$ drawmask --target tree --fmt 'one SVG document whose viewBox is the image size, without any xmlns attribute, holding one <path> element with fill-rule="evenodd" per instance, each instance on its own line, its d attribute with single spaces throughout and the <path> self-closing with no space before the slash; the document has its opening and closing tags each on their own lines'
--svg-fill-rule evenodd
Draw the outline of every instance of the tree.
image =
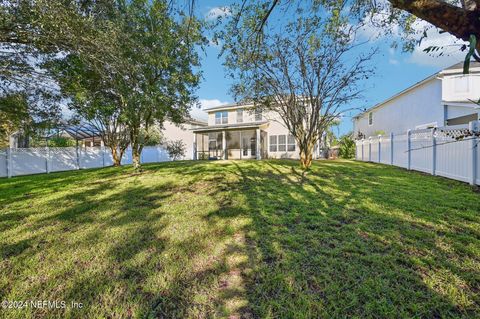
<svg viewBox="0 0 480 319">
<path fill-rule="evenodd" d="M 242 20 L 242 16 L 253 4 L 256 8 L 255 18 L 249 17 L 252 30 L 260 31 L 271 18 L 276 9 L 282 9 L 289 10 L 292 5 L 304 6 L 308 4 L 310 12 L 321 15 L 325 11 L 335 11 L 339 8 L 351 7 L 350 23 L 354 23 L 355 18 L 359 22 L 368 19 L 377 27 L 382 29 L 383 34 L 391 34 L 394 25 L 402 30 L 405 50 L 409 51 L 413 50 L 415 44 L 421 42 L 427 35 L 428 26 L 418 31 L 413 27 L 417 18 L 423 20 L 440 29 L 462 40 L 470 42 L 470 47 L 459 45 L 460 50 L 467 51 L 464 66 L 464 72 L 468 73 L 469 65 L 471 57 L 480 62 L 480 1 L 476 0 L 447 1 L 441 0 L 389 0 L 385 1 L 365 0 L 333 0 L 319 1 L 315 0 L 307 1 L 288 0 L 284 1 L 276 0 L 261 0 L 257 1 L 241 0 L 233 7 L 237 8 L 234 16 L 235 24 Z M 427 50 L 440 50 L 444 48 L 427 48 Z M 421 37 L 411 38 L 412 33 Z"/>
<path fill-rule="evenodd" d="M 339 143 L 340 147 L 339 152 L 339 156 L 343 158 L 350 159 L 354 158 L 355 157 L 356 149 L 355 141 L 353 140 L 352 135 L 351 133 L 344 135 L 340 137 L 340 141 Z"/>
<path fill-rule="evenodd" d="M 176 140 L 174 141 L 168 141 L 165 143 L 166 149 L 169 155 L 172 160 L 178 160 L 184 157 L 186 153 L 186 144 L 181 140 Z"/>
<path fill-rule="evenodd" d="M 119 165 L 123 153 L 130 143 L 132 150 L 132 156 L 135 169 L 140 166 L 140 155 L 145 144 L 150 142 L 151 125 L 162 125 L 166 118 L 175 123 L 182 122 L 188 113 L 189 108 L 195 101 L 194 91 L 199 83 L 200 73 L 195 70 L 199 65 L 199 58 L 194 47 L 203 41 L 200 23 L 191 17 L 186 17 L 170 6 L 170 2 L 159 0 L 154 1 L 142 0 L 127 1 L 119 0 L 102 11 L 102 15 L 95 15 L 88 34 L 72 35 L 72 45 L 67 53 L 52 63 L 55 76 L 59 83 L 65 96 L 71 98 L 70 107 L 80 116 L 94 124 L 103 134 L 104 143 L 111 149 L 115 164 Z"/>
<path fill-rule="evenodd" d="M 148 135 L 149 130 L 152 125 L 162 125 L 167 118 L 174 123 L 182 123 L 187 116 L 189 108 L 197 101 L 194 92 L 198 86 L 201 74 L 197 69 L 200 65 L 199 57 L 195 47 L 206 42 L 201 33 L 202 24 L 193 17 L 184 15 L 172 10 L 166 1 L 133 0 L 135 1 L 122 1 L 119 7 L 121 14 L 119 23 L 122 27 L 123 32 L 132 44 L 124 47 L 123 56 L 130 64 L 126 77 L 128 84 L 125 88 L 128 92 L 124 110 L 126 122 L 130 136 L 134 168 L 140 167 L 140 155 Z M 147 135 L 141 134 L 146 131 Z"/>
<path fill-rule="evenodd" d="M 26 97 L 21 94 L 12 94 L 0 98 L 0 147 L 9 147 L 9 137 L 17 131 L 23 131 L 26 136 L 32 129 L 32 119 L 28 111 L 28 103 Z"/>
<path fill-rule="evenodd" d="M 278 113 L 299 146 L 301 166 L 305 169 L 309 168 L 312 162 L 314 146 L 330 125 L 337 120 L 342 112 L 346 111 L 346 105 L 358 99 L 362 91 L 360 82 L 374 72 L 367 63 L 376 51 L 360 52 L 361 44 L 355 38 L 357 28 L 348 24 L 340 12 L 323 17 L 302 15 L 300 11 L 296 19 L 290 22 L 283 28 L 263 30 L 260 39 L 252 39 L 250 35 L 254 32 L 249 19 L 245 17 L 245 24 L 238 28 L 232 28 L 225 38 L 228 51 L 227 65 L 232 71 L 235 81 L 233 91 L 238 99 L 253 100 L 257 107 Z M 255 41 L 255 49 L 252 51 L 252 41 Z"/>
</svg>

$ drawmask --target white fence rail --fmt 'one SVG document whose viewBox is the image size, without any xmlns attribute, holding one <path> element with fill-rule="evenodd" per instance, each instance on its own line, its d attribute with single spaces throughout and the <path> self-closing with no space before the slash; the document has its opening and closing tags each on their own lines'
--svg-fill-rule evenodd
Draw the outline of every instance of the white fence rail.
<svg viewBox="0 0 480 319">
<path fill-rule="evenodd" d="M 449 128 L 414 130 L 410 130 L 406 133 L 371 137 L 356 142 L 356 159 L 359 160 L 393 165 L 466 182 L 480 185 L 480 137 L 465 136 L 459 139 L 455 138 L 464 134 L 465 130 L 479 132 L 480 122 L 472 122 L 467 126 L 461 126 Z"/>
<path fill-rule="evenodd" d="M 65 147 L 58 148 L 48 147 L 40 148 L 0 149 L 0 177 L 8 177 L 24 175 L 91 168 L 96 168 L 109 166 L 113 165 L 111 153 L 108 148 L 100 147 L 89 147 L 85 148 Z M 150 163 L 167 161 L 171 160 L 166 150 L 161 146 L 148 146 L 143 148 L 141 156 L 141 163 Z M 131 164 L 132 162 L 131 150 L 129 147 L 125 152 L 121 162 L 122 165 Z"/>
</svg>

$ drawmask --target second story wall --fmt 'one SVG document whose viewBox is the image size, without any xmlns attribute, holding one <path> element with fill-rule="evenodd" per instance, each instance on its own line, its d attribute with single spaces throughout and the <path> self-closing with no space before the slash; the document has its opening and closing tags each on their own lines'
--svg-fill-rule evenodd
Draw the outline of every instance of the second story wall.
<svg viewBox="0 0 480 319">
<path fill-rule="evenodd" d="M 442 84 L 440 79 L 432 78 L 432 79 L 384 103 L 383 105 L 363 114 L 358 118 L 354 120 L 354 134 L 357 134 L 359 131 L 367 136 L 373 136 L 379 131 L 385 132 L 385 134 L 406 132 L 409 129 L 414 129 L 419 126 L 431 125 L 438 126 L 443 126 L 444 120 L 444 109 L 442 101 Z"/>
<path fill-rule="evenodd" d="M 226 124 L 232 124 L 249 123 L 258 121 L 258 119 L 253 108 L 230 108 L 214 110 L 208 112 L 208 126 Z M 266 120 L 264 111 L 262 114 L 260 121 Z"/>
</svg>

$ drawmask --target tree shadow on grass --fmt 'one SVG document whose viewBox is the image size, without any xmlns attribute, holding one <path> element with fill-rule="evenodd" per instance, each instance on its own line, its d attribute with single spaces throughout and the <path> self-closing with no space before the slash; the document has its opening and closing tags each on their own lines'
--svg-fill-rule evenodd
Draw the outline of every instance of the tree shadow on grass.
<svg viewBox="0 0 480 319">
<path fill-rule="evenodd" d="M 447 213 L 438 207 L 426 209 L 431 216 L 425 220 L 425 213 L 416 210 L 422 203 L 406 205 L 404 201 L 425 202 L 424 196 L 410 194 L 409 186 L 399 190 L 395 182 L 383 186 L 382 181 L 395 173 L 400 180 L 412 182 L 409 173 L 390 168 L 383 170 L 369 167 L 367 173 L 340 162 L 315 167 L 306 175 L 299 174 L 290 162 L 267 162 L 262 171 L 254 166 L 236 165 L 249 205 L 248 210 L 253 221 L 250 239 L 258 249 L 255 270 L 250 278 L 249 295 L 250 305 L 256 315 L 287 318 L 334 317 L 356 316 L 363 317 L 443 317 L 447 316 L 470 317 L 479 310 L 478 284 L 480 277 L 474 265 L 479 265 L 479 257 L 474 247 L 478 247 L 477 232 L 467 229 L 460 216 L 453 217 L 448 214 L 455 214 L 454 204 Z M 434 202 L 441 202 L 443 194 L 438 188 L 427 195 Z M 463 245 L 466 238 L 470 239 L 471 253 L 451 248 Z M 463 200 L 469 189 L 462 185 L 463 191 L 451 196 L 450 200 Z M 471 210 L 479 209 L 477 195 L 477 202 L 468 199 Z M 445 182 L 425 177 L 435 186 L 441 186 Z M 382 196 L 383 191 L 399 199 L 390 201 Z M 450 229 L 443 227 L 442 218 L 448 218 Z M 458 237 L 458 230 L 464 230 L 465 234 Z M 471 215 L 469 221 L 477 219 Z"/>
<path fill-rule="evenodd" d="M 59 180 L 61 175 L 38 180 L 30 176 L 20 187 L 21 191 L 2 198 L 1 206 L 12 207 L 0 223 L 6 232 L 16 235 L 1 243 L 2 260 L 0 268 L 11 277 L 0 280 L 0 298 L 66 299 L 85 303 L 85 308 L 80 312 L 69 309 L 50 312 L 39 310 L 30 314 L 40 317 L 229 317 L 315 318 L 323 317 L 474 317 L 479 309 L 479 275 L 478 196 L 461 184 L 384 166 L 336 161 L 318 163 L 305 175 L 293 161 L 232 161 L 212 163 L 165 163 L 145 166 L 140 174 L 124 168 L 109 172 L 81 171 L 78 176 L 67 175 L 65 185 Z M 38 214 L 26 204 L 14 204 L 25 194 L 43 210 Z M 38 204 L 43 195 L 66 186 L 68 191 Z M 38 267 L 36 273 L 24 270 Z"/>
</svg>

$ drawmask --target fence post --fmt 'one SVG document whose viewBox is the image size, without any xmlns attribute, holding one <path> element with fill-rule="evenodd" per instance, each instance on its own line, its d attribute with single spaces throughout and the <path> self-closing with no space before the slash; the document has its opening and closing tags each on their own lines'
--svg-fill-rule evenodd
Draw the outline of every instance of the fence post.
<svg viewBox="0 0 480 319">
<path fill-rule="evenodd" d="M 79 149 L 78 140 L 76 140 L 76 159 L 77 169 L 80 169 L 80 154 Z"/>
<path fill-rule="evenodd" d="M 381 161 L 381 135 L 378 135 L 378 163 L 382 162 Z"/>
<path fill-rule="evenodd" d="M 473 135 L 471 139 L 471 151 L 470 158 L 472 162 L 471 165 L 471 175 L 470 182 L 471 186 L 476 184 L 477 166 L 477 140 L 474 135 Z M 473 121 L 469 122 L 469 129 L 472 133 L 477 131 L 478 127 L 477 126 L 477 121 Z"/>
<path fill-rule="evenodd" d="M 101 146 L 102 158 L 102 167 L 105 167 L 105 146 L 103 145 Z"/>
<path fill-rule="evenodd" d="M 372 161 L 371 154 L 371 137 L 368 138 L 369 143 L 368 146 L 369 144 L 368 150 L 369 154 L 368 155 L 368 161 L 372 162 L 370 161 Z"/>
<path fill-rule="evenodd" d="M 193 151 L 192 158 L 193 160 L 197 160 L 197 135 L 194 131 L 193 147 Z M 241 142 L 241 138 L 240 136 L 240 140 Z M 240 133 L 241 135 L 241 132 Z"/>
<path fill-rule="evenodd" d="M 393 165 L 394 159 L 394 135 L 392 131 L 390 134 L 390 161 L 391 165 Z"/>
<path fill-rule="evenodd" d="M 7 177 L 10 178 L 13 176 L 13 168 L 12 155 L 12 151 L 11 147 L 8 147 L 7 150 L 7 154 L 6 158 L 7 162 Z"/>
<path fill-rule="evenodd" d="M 366 139 L 362 138 L 361 143 L 362 143 L 361 146 L 361 153 L 362 151 L 361 156 L 361 160 L 364 161 L 364 144 L 365 140 Z"/>
<path fill-rule="evenodd" d="M 411 168 L 411 131 L 410 128 L 407 132 L 407 155 L 408 153 L 407 162 L 407 169 L 410 170 Z"/>
<path fill-rule="evenodd" d="M 432 136 L 432 175 L 436 176 L 436 162 L 437 152 L 436 133 L 436 128 L 433 128 L 431 132 Z"/>
<path fill-rule="evenodd" d="M 46 172 L 47 174 L 50 173 L 50 150 L 48 146 L 48 144 L 45 148 L 46 156 L 45 154 L 46 166 Z"/>
</svg>

